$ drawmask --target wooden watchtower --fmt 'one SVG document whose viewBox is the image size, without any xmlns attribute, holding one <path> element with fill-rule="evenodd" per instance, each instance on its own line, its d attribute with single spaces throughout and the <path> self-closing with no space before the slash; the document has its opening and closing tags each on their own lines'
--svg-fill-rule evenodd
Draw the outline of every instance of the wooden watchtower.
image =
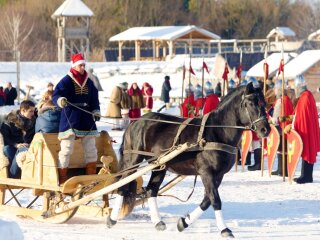
<svg viewBox="0 0 320 240">
<path fill-rule="evenodd" d="M 65 0 L 61 6 L 52 14 L 52 18 L 57 21 L 58 55 L 58 61 L 61 62 L 69 61 L 72 54 L 80 52 L 84 54 L 87 61 L 89 60 L 89 36 L 90 18 L 94 15 L 92 11 L 80 0 Z"/>
</svg>

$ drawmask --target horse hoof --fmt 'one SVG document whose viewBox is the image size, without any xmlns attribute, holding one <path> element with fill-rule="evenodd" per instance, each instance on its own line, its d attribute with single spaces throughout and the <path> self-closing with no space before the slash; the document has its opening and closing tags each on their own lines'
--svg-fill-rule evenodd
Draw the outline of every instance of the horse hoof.
<svg viewBox="0 0 320 240">
<path fill-rule="evenodd" d="M 159 231 L 164 231 L 166 228 L 166 224 L 162 221 L 158 222 L 155 226 L 155 228 Z"/>
<path fill-rule="evenodd" d="M 117 221 L 112 220 L 110 216 L 108 216 L 106 222 L 107 227 L 110 228 L 114 226 L 117 222 Z"/>
<path fill-rule="evenodd" d="M 233 235 L 231 230 L 227 228 L 225 228 L 225 229 L 221 231 L 221 236 L 225 238 L 234 238 L 234 235 Z"/>
<path fill-rule="evenodd" d="M 188 225 L 185 221 L 185 218 L 181 217 L 181 219 L 180 217 L 177 224 L 177 228 L 179 232 L 182 232 L 186 227 L 187 229 Z"/>
</svg>

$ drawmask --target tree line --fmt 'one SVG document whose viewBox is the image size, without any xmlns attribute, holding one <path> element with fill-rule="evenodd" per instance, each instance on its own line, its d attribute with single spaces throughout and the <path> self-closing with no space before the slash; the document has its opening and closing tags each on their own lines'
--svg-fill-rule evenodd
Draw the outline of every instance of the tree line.
<svg viewBox="0 0 320 240">
<path fill-rule="evenodd" d="M 305 39 L 312 32 L 320 29 L 320 0 L 299 0 L 173 0 L 82 0 L 94 13 L 91 22 L 90 37 L 91 61 L 102 61 L 105 49 L 113 44 L 108 41 L 111 36 L 121 32 L 131 27 L 142 26 L 197 25 L 220 36 L 224 39 L 240 39 L 265 38 L 270 30 L 278 26 L 287 26 L 295 31 L 298 39 Z M 48 1 L 38 0 L 0 0 L 0 50 L 21 50 L 21 61 L 57 61 L 57 54 L 56 23 L 51 17 L 55 10 L 62 4 L 64 0 L 52 0 Z"/>
</svg>

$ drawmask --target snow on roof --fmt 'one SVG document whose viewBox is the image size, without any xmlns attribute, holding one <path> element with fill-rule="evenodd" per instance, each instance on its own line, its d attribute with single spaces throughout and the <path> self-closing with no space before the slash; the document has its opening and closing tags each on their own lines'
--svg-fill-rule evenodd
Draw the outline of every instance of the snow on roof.
<svg viewBox="0 0 320 240">
<path fill-rule="evenodd" d="M 284 76 L 286 79 L 290 79 L 294 78 L 298 75 L 303 74 L 311 67 L 315 64 L 320 61 L 320 50 L 308 50 L 303 52 L 287 64 L 285 66 Z"/>
<path fill-rule="evenodd" d="M 193 39 L 220 39 L 220 36 L 217 35 L 206 30 L 193 25 L 187 26 L 169 26 L 147 27 L 137 27 L 131 28 L 114 36 L 109 39 L 109 41 L 121 41 L 148 40 L 174 40 L 184 36 L 192 32 L 194 33 Z"/>
<path fill-rule="evenodd" d="M 308 40 L 313 40 L 319 38 L 320 34 L 320 29 L 318 29 L 318 30 L 312 33 L 308 36 Z"/>
<path fill-rule="evenodd" d="M 275 75 L 279 67 L 282 56 L 282 54 L 280 53 L 274 53 L 269 56 L 268 56 L 266 60 L 269 66 L 269 76 L 271 77 Z M 256 64 L 247 71 L 246 76 L 260 77 L 264 77 L 264 66 L 265 58 L 258 63 Z M 297 57 L 295 53 L 284 53 L 283 57 L 284 59 L 284 64 L 288 63 L 293 57 Z"/>
<path fill-rule="evenodd" d="M 267 36 L 267 38 L 270 38 L 276 36 L 274 35 L 278 35 L 283 38 L 290 37 L 295 37 L 296 35 L 295 33 L 291 28 L 287 27 L 277 27 L 273 29 L 272 29 Z"/>
<path fill-rule="evenodd" d="M 81 1 L 83 0 L 65 0 L 61 6 L 53 13 L 51 17 L 54 19 L 60 16 L 86 16 L 90 17 L 94 15 L 92 11 Z"/>
</svg>

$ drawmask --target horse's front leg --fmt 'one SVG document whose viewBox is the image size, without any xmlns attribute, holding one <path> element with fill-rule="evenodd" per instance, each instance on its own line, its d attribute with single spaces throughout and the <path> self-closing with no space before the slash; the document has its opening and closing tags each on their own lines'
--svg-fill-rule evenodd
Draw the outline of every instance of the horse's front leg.
<svg viewBox="0 0 320 240">
<path fill-rule="evenodd" d="M 166 170 L 155 170 L 154 172 L 153 170 L 148 184 L 146 188 L 146 191 L 148 199 L 148 204 L 150 212 L 151 220 L 157 230 L 162 231 L 166 229 L 166 225 L 161 219 L 157 203 L 157 197 L 159 189 L 162 183 L 166 173 Z"/>
<path fill-rule="evenodd" d="M 227 227 L 224 221 L 222 211 L 222 203 L 219 194 L 218 189 L 222 181 L 223 177 L 223 175 L 220 177 L 214 176 L 212 173 L 211 175 L 207 175 L 204 177 L 202 179 L 206 192 L 210 200 L 211 204 L 214 209 L 216 219 L 216 223 L 219 230 L 220 230 L 222 238 L 223 237 L 227 237 L 232 238 L 234 237 L 231 230 Z"/>
<path fill-rule="evenodd" d="M 217 177 L 213 176 L 211 172 L 207 171 L 203 174 L 201 174 L 202 181 L 205 188 L 205 195 L 203 200 L 201 204 L 192 212 L 188 214 L 186 218 L 180 218 L 178 222 L 178 231 L 182 231 L 186 228 L 201 216 L 204 211 L 207 210 L 211 203 L 212 207 L 213 206 L 215 213 L 217 226 L 220 231 L 223 237 L 234 237 L 231 230 L 227 228 L 227 227 L 224 221 L 221 209 L 222 203 L 221 205 L 221 200 L 218 191 L 218 187 L 219 187 L 223 177 Z"/>
<path fill-rule="evenodd" d="M 182 231 L 194 222 L 201 216 L 203 212 L 207 210 L 210 205 L 210 200 L 207 196 L 206 193 L 200 205 L 192 212 L 185 217 L 183 217 L 179 218 L 177 225 L 178 231 L 180 232 Z"/>
</svg>

